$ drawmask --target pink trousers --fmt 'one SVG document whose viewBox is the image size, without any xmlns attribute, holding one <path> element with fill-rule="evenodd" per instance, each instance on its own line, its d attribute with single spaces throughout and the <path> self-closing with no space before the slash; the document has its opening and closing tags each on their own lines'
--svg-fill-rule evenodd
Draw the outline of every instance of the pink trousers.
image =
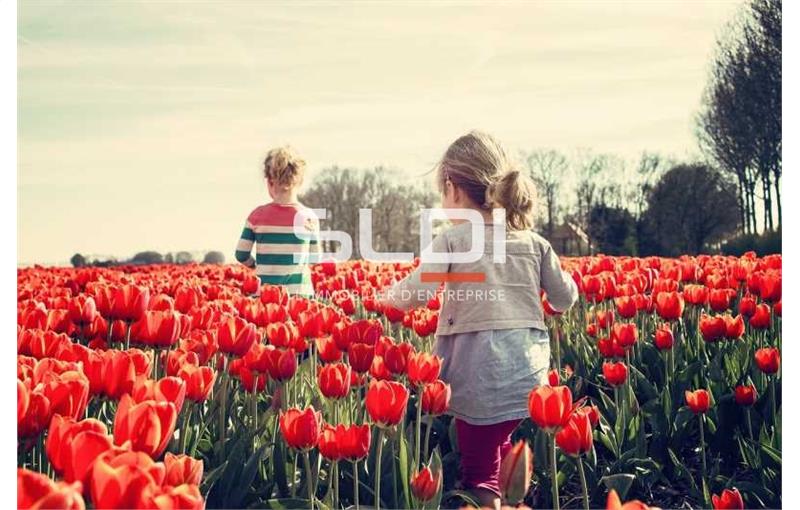
<svg viewBox="0 0 800 510">
<path fill-rule="evenodd" d="M 467 489 L 481 488 L 489 490 L 500 496 L 499 481 L 499 473 L 502 457 L 513 447 L 510 440 L 512 432 L 522 420 L 512 420 L 490 425 L 472 425 L 460 419 L 456 419 L 457 441 L 461 459 L 462 485 Z"/>
</svg>

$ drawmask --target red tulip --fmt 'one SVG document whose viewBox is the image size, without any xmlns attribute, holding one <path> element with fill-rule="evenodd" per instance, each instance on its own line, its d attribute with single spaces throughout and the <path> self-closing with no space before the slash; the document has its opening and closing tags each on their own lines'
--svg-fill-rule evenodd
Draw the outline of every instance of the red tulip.
<svg viewBox="0 0 800 510">
<path fill-rule="evenodd" d="M 184 484 L 197 485 L 201 484 L 204 468 L 202 460 L 198 460 L 183 454 L 177 455 L 167 452 L 164 459 L 165 471 L 165 476 L 164 485 L 179 486 Z"/>
<path fill-rule="evenodd" d="M 766 301 L 773 302 L 780 301 L 782 296 L 782 276 L 780 271 L 767 271 L 762 276 L 760 280 L 759 290 L 759 294 L 762 299 Z"/>
<path fill-rule="evenodd" d="M 25 416 L 29 405 L 29 391 L 27 387 L 23 382 L 18 379 L 17 382 L 17 423 L 19 427 Z"/>
<path fill-rule="evenodd" d="M 729 509 L 734 510 L 738 509 L 740 510 L 744 509 L 744 504 L 740 492 L 735 488 L 731 489 L 724 489 L 720 495 L 712 495 L 712 505 L 715 510 Z"/>
<path fill-rule="evenodd" d="M 448 411 L 451 394 L 451 389 L 449 385 L 440 380 L 437 380 L 432 383 L 426 384 L 423 388 L 421 400 L 422 412 L 426 414 L 434 415 L 434 416 L 443 414 Z"/>
<path fill-rule="evenodd" d="M 67 481 L 82 481 L 89 466 L 99 453 L 108 449 L 113 445 L 105 425 L 98 420 L 89 418 L 78 422 L 74 418 L 55 415 L 51 420 L 45 445 L 47 456 L 56 473 L 63 474 Z M 93 448 L 90 443 L 97 443 L 95 435 L 100 437 L 101 448 Z M 86 432 L 93 433 L 87 436 Z"/>
<path fill-rule="evenodd" d="M 666 322 L 656 329 L 654 343 L 657 349 L 662 350 L 670 350 L 674 343 L 674 337 L 670 326 Z"/>
<path fill-rule="evenodd" d="M 353 425 L 343 426 L 340 430 L 337 426 L 337 442 L 342 457 L 352 461 L 361 459 L 367 456 L 369 452 L 371 439 L 371 433 L 369 425 Z"/>
<path fill-rule="evenodd" d="M 711 309 L 717 312 L 723 312 L 730 308 L 730 302 L 735 292 L 730 289 L 714 289 L 709 292 L 709 305 Z"/>
<path fill-rule="evenodd" d="M 395 374 L 403 374 L 406 372 L 408 356 L 415 351 L 413 345 L 407 342 L 399 342 L 401 343 L 389 345 L 383 355 L 384 361 L 389 371 Z"/>
<path fill-rule="evenodd" d="M 757 393 L 755 387 L 751 385 L 740 385 L 735 387 L 734 394 L 735 400 L 737 404 L 744 406 L 748 406 L 752 405 L 756 402 L 757 398 Z"/>
<path fill-rule="evenodd" d="M 229 317 L 220 324 L 217 330 L 217 338 L 220 351 L 235 356 L 244 356 L 251 347 L 257 340 L 257 332 L 254 325 L 239 317 Z"/>
<path fill-rule="evenodd" d="M 106 351 L 103 356 L 101 372 L 102 373 L 103 391 L 107 396 L 115 400 L 132 391 L 136 378 L 136 369 L 134 360 L 127 352 L 121 351 Z"/>
<path fill-rule="evenodd" d="M 632 318 L 636 315 L 637 311 L 636 301 L 632 297 L 628 296 L 620 296 L 622 297 L 615 298 L 615 302 L 617 314 L 621 317 L 627 319 Z"/>
<path fill-rule="evenodd" d="M 425 352 L 416 352 L 410 354 L 408 358 L 407 371 L 409 381 L 412 385 L 417 386 L 427 383 L 431 383 L 439 378 L 441 366 L 441 358 L 433 354 Z"/>
<path fill-rule="evenodd" d="M 186 383 L 186 397 L 195 402 L 202 402 L 208 399 L 216 378 L 216 373 L 211 367 L 205 366 L 200 367 L 188 365 L 181 368 L 177 375 Z"/>
<path fill-rule="evenodd" d="M 409 392 L 403 384 L 392 381 L 380 381 L 372 380 L 366 394 L 366 408 L 373 421 L 380 427 L 390 427 L 399 424 L 402 420 L 405 411 L 409 396 Z"/>
<path fill-rule="evenodd" d="M 745 295 L 740 299 L 739 304 L 739 313 L 744 316 L 749 317 L 755 313 L 756 309 L 756 300 L 750 295 Z"/>
<path fill-rule="evenodd" d="M 777 373 L 780 367 L 780 354 L 779 349 L 772 347 L 758 349 L 755 353 L 754 356 L 756 364 L 763 373 L 770 375 Z"/>
<path fill-rule="evenodd" d="M 635 323 L 614 323 L 612 332 L 613 336 L 617 341 L 621 347 L 627 350 L 635 344 L 638 338 L 638 331 Z"/>
<path fill-rule="evenodd" d="M 550 386 L 555 386 L 559 385 L 560 381 L 560 379 L 559 374 L 557 369 L 551 369 L 548 373 L 548 382 Z"/>
<path fill-rule="evenodd" d="M 177 412 L 180 413 L 186 396 L 187 389 L 187 385 L 181 378 L 177 377 L 168 376 L 156 381 L 140 376 L 135 383 L 133 391 L 131 395 L 134 401 L 138 403 L 148 400 L 153 400 L 159 402 L 170 402 L 174 404 Z"/>
<path fill-rule="evenodd" d="M 117 456 L 105 455 L 98 457 L 93 466 L 90 475 L 90 490 L 92 503 L 97 508 L 133 508 L 146 507 L 142 498 L 151 490 L 158 487 L 163 481 L 165 467 L 161 464 L 147 464 L 142 457 L 143 453 L 138 455 L 134 452 L 128 452 Z"/>
<path fill-rule="evenodd" d="M 93 322 L 98 313 L 94 299 L 91 296 L 80 294 L 70 301 L 68 311 L 69 319 L 74 323 L 78 325 L 87 325 Z"/>
<path fill-rule="evenodd" d="M 111 305 L 109 316 L 111 319 L 124 321 L 131 323 L 141 319 L 148 307 L 149 299 L 149 290 L 143 287 L 139 287 L 132 285 L 122 285 L 113 290 Z"/>
<path fill-rule="evenodd" d="M 71 370 L 58 374 L 51 372 L 45 373 L 40 383 L 42 387 L 42 392 L 49 401 L 51 413 L 76 418 L 84 414 L 88 402 L 89 390 L 89 381 L 82 372 Z"/>
<path fill-rule="evenodd" d="M 628 374 L 628 369 L 624 362 L 603 362 L 602 368 L 603 376 L 610 385 L 614 386 L 618 386 L 622 384 L 626 381 Z"/>
<path fill-rule="evenodd" d="M 315 340 L 316 349 L 320 360 L 325 363 L 337 362 L 341 360 L 343 355 L 342 351 L 339 350 L 335 342 L 331 336 L 323 336 Z"/>
<path fill-rule="evenodd" d="M 361 374 L 368 372 L 371 367 L 373 359 L 375 355 L 375 344 L 357 343 L 351 343 L 349 347 L 348 360 L 353 370 L 358 373 Z"/>
<path fill-rule="evenodd" d="M 723 338 L 725 335 L 727 330 L 725 321 L 722 316 L 709 316 L 705 314 L 701 314 L 699 321 L 699 328 L 704 340 L 707 342 L 713 342 Z"/>
<path fill-rule="evenodd" d="M 43 474 L 17 467 L 17 508 L 21 510 L 57 509 L 70 510 L 85 510 L 85 504 L 81 494 L 82 486 L 80 482 L 70 483 L 53 481 Z"/>
<path fill-rule="evenodd" d="M 330 461 L 337 461 L 343 459 L 340 449 L 337 434 L 337 429 L 344 428 L 344 425 L 339 425 L 335 427 L 329 424 L 324 424 L 321 429 L 318 440 L 318 447 L 321 455 Z"/>
<path fill-rule="evenodd" d="M 513 446 L 505 455 L 502 460 L 499 475 L 499 482 L 501 494 L 504 500 L 512 504 L 522 501 L 529 489 L 533 472 L 533 455 L 529 446 L 525 440 L 519 440 Z"/>
<path fill-rule="evenodd" d="M 685 397 L 686 403 L 690 410 L 695 414 L 706 413 L 710 406 L 710 395 L 708 391 L 703 389 L 699 389 L 694 391 L 685 391 Z"/>
<path fill-rule="evenodd" d="M 123 395 L 118 406 L 114 421 L 114 428 L 113 432 L 115 444 L 120 445 L 130 440 L 132 450 L 144 452 L 154 458 L 159 457 L 166 448 L 173 434 L 177 418 L 177 411 L 175 405 L 170 402 L 145 401 L 140 403 L 135 403 L 129 395 Z"/>
<path fill-rule="evenodd" d="M 574 456 L 578 456 L 591 450 L 593 444 L 592 425 L 587 414 L 583 413 L 573 413 L 564 427 L 555 436 L 556 442 L 559 447 L 564 453 Z"/>
<path fill-rule="evenodd" d="M 625 357 L 625 349 L 613 338 L 602 338 L 597 341 L 597 346 L 600 353 L 604 358 Z"/>
<path fill-rule="evenodd" d="M 684 308 L 684 300 L 680 293 L 676 292 L 659 292 L 655 297 L 655 306 L 657 314 L 663 319 L 668 321 L 677 320 L 682 316 Z"/>
<path fill-rule="evenodd" d="M 658 510 L 657 508 L 648 506 L 639 500 L 632 500 L 622 504 L 618 495 L 614 489 L 611 489 L 608 495 L 606 507 L 607 510 Z"/>
<path fill-rule="evenodd" d="M 285 413 L 281 413 L 280 420 L 280 429 L 285 440 L 290 447 L 300 450 L 308 450 L 317 446 L 321 425 L 321 415 L 311 405 L 303 411 L 298 408 L 290 408 Z"/>
<path fill-rule="evenodd" d="M 268 345 L 269 357 L 269 363 L 268 370 L 271 377 L 277 381 L 283 381 L 291 379 L 295 374 L 297 370 L 297 357 L 293 349 L 276 349 Z"/>
<path fill-rule="evenodd" d="M 53 415 L 49 399 L 38 391 L 31 391 L 29 394 L 29 401 L 27 410 L 21 422 L 18 427 L 18 435 L 23 438 L 35 438 L 47 427 Z"/>
<path fill-rule="evenodd" d="M 745 324 L 742 315 L 738 315 L 735 317 L 728 314 L 723 316 L 725 324 L 725 338 L 731 340 L 741 338 L 745 330 Z"/>
<path fill-rule="evenodd" d="M 423 469 L 413 474 L 409 484 L 412 492 L 414 496 L 418 501 L 423 502 L 433 499 L 441 488 L 442 480 L 442 475 L 441 470 L 434 475 L 429 466 L 425 466 Z"/>
<path fill-rule="evenodd" d="M 205 503 L 201 494 L 198 486 L 193 484 L 185 484 L 177 486 L 164 486 L 160 487 L 153 485 L 148 486 L 142 496 L 142 502 L 140 508 L 178 509 L 193 510 L 203 510 L 205 507 Z"/>
<path fill-rule="evenodd" d="M 567 423 L 572 410 L 572 395 L 570 389 L 565 386 L 540 386 L 533 389 L 529 394 L 528 405 L 530 416 L 536 425 L 550 434 L 559 428 Z"/>
<path fill-rule="evenodd" d="M 346 397 L 350 391 L 351 368 L 343 363 L 335 363 L 321 367 L 319 371 L 318 381 L 321 392 L 325 397 L 333 399 L 340 399 Z"/>
<path fill-rule="evenodd" d="M 766 329 L 770 327 L 771 323 L 771 313 L 769 305 L 762 303 L 756 306 L 754 314 L 750 317 L 749 322 L 752 327 L 756 329 Z"/>
</svg>

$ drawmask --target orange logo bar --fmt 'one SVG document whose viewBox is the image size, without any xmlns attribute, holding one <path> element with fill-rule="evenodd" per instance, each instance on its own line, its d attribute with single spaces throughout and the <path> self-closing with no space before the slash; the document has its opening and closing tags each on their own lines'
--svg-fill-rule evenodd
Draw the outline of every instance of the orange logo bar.
<svg viewBox="0 0 800 510">
<path fill-rule="evenodd" d="M 480 283 L 485 282 L 486 278 L 485 273 L 479 272 L 423 272 L 421 275 L 421 282 L 425 283 L 442 282 L 463 282 Z"/>
</svg>

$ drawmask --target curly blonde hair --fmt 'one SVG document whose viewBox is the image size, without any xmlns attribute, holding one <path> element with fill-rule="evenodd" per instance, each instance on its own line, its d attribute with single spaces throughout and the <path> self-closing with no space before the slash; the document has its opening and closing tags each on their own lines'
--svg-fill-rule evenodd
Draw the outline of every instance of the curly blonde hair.
<svg viewBox="0 0 800 510">
<path fill-rule="evenodd" d="M 536 194 L 534 185 L 530 178 L 516 168 L 499 141 L 487 133 L 479 131 L 473 131 L 460 137 L 449 146 L 438 165 L 438 178 L 440 190 L 444 188 L 445 182 L 449 180 L 466 194 L 475 205 L 487 210 L 502 208 L 506 210 L 506 221 L 508 230 L 524 230 L 531 229 L 533 225 L 534 205 Z"/>
<path fill-rule="evenodd" d="M 285 189 L 291 189 L 301 184 L 304 176 L 306 163 L 296 152 L 291 146 L 284 146 L 272 149 L 268 152 L 264 161 L 264 176 L 272 183 Z"/>
</svg>

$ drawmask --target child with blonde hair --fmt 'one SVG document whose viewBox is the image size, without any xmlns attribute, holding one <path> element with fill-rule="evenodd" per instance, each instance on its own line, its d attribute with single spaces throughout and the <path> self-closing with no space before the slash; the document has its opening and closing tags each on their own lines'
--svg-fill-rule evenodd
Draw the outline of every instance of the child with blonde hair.
<svg viewBox="0 0 800 510">
<path fill-rule="evenodd" d="M 270 150 L 265 158 L 263 171 L 271 201 L 254 209 L 248 216 L 235 252 L 236 260 L 250 267 L 254 267 L 262 283 L 283 286 L 290 294 L 313 295 L 309 264 L 309 254 L 320 250 L 318 221 L 312 211 L 298 201 L 298 191 L 304 179 L 306 163 L 291 147 L 285 146 Z M 255 259 L 251 254 L 254 243 L 256 247 Z"/>
<path fill-rule="evenodd" d="M 447 275 L 437 330 L 435 351 L 442 359 L 442 379 L 451 385 L 452 394 L 449 414 L 454 415 L 461 461 L 463 486 L 473 492 L 483 506 L 494 507 L 500 503 L 498 478 L 501 459 L 511 446 L 510 436 L 521 420 L 528 416 L 527 395 L 533 386 L 546 384 L 550 361 L 550 348 L 540 293 L 544 289 L 553 308 L 564 312 L 577 300 L 578 290 L 570 275 L 562 271 L 558 257 L 548 241 L 532 231 L 535 189 L 531 180 L 513 166 L 499 142 L 486 133 L 474 131 L 459 138 L 449 146 L 437 167 L 437 177 L 443 208 L 476 210 L 484 221 L 484 252 L 478 261 L 465 263 L 431 263 L 424 260 L 410 275 L 387 291 L 382 304 L 404 309 L 420 306 L 441 284 L 421 275 Z M 470 251 L 472 223 L 454 221 L 453 225 L 432 240 L 432 252 L 455 253 Z M 493 213 L 495 209 L 505 209 L 505 235 L 495 244 Z M 493 255 L 498 248 L 505 248 L 505 262 L 495 262 Z M 459 278 L 459 275 L 483 275 L 479 278 Z"/>
</svg>

